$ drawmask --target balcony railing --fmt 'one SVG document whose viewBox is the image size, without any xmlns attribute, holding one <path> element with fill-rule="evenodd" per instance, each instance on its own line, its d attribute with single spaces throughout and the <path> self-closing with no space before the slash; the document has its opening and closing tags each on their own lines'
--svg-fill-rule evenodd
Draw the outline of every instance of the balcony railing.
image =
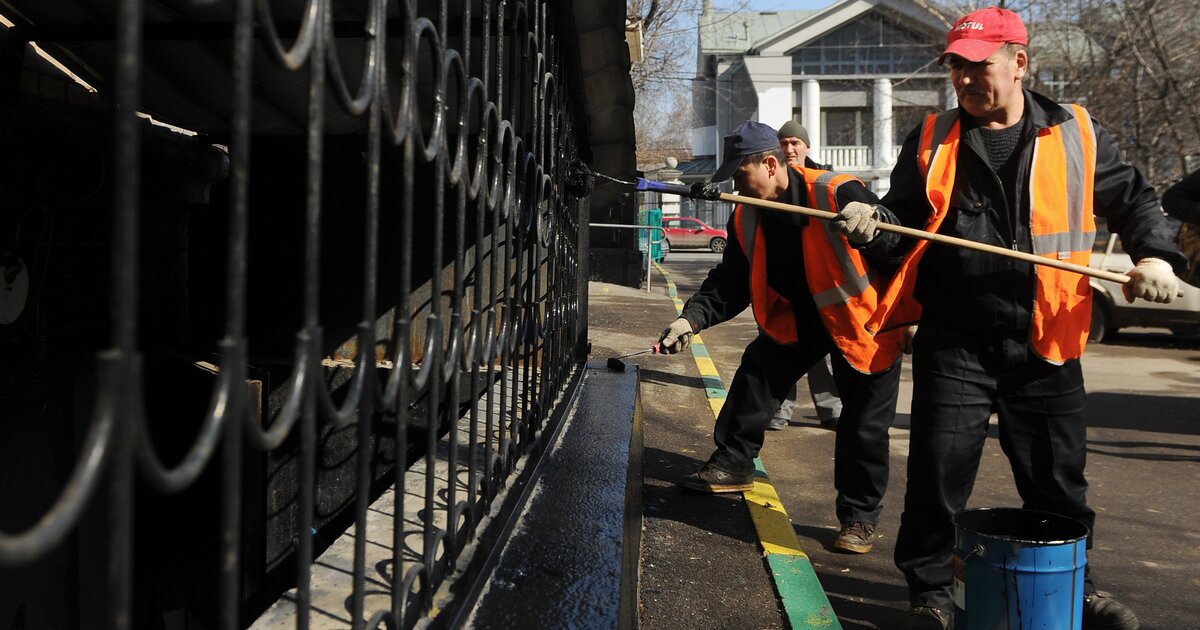
<svg viewBox="0 0 1200 630">
<path fill-rule="evenodd" d="M 873 148 L 866 146 L 826 146 L 819 149 L 820 159 L 815 160 L 820 163 L 831 166 L 833 170 L 844 170 L 873 169 L 877 168 Z M 900 145 L 893 145 L 891 159 L 889 164 L 894 164 L 900 149 Z"/>
</svg>

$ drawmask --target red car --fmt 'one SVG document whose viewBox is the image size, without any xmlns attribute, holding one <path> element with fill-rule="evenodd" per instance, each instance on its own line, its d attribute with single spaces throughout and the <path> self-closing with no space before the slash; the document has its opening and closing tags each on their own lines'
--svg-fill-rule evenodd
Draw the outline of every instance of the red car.
<svg viewBox="0 0 1200 630">
<path fill-rule="evenodd" d="M 706 249 L 718 253 L 723 252 L 726 246 L 728 235 L 726 230 L 713 228 L 696 218 L 692 217 L 663 217 L 662 222 L 666 241 L 663 245 L 664 254 L 675 249 Z"/>
</svg>

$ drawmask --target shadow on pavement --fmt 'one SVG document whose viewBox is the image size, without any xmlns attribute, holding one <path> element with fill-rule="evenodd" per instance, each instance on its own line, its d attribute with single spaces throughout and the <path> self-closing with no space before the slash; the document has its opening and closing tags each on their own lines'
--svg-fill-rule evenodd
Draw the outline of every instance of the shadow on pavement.
<svg viewBox="0 0 1200 630">
<path fill-rule="evenodd" d="M 1200 446 L 1193 445 L 1167 444 L 1152 442 L 1112 442 L 1090 441 L 1088 452 L 1120 458 L 1150 461 L 1175 462 L 1200 462 Z M 1159 451 L 1173 449 L 1197 452 L 1193 455 L 1156 452 L 1144 452 L 1151 449 Z M 1132 452 L 1126 449 L 1145 449 L 1140 451 Z"/>
<path fill-rule="evenodd" d="M 1161 433 L 1196 436 L 1200 436 L 1200 401 L 1194 398 L 1153 396 L 1151 404 L 1147 396 L 1130 393 L 1095 392 L 1088 394 L 1086 412 L 1089 428 L 1124 429 L 1152 433 Z"/>
<path fill-rule="evenodd" d="M 653 448 L 646 448 L 644 452 L 645 508 L 647 515 L 655 518 L 671 520 L 721 536 L 756 545 L 758 540 L 754 529 L 745 527 L 745 523 L 748 518 L 740 493 L 711 495 L 689 491 L 675 485 L 678 479 L 700 467 L 705 461 L 694 458 Z"/>
<path fill-rule="evenodd" d="M 650 369 L 641 366 L 641 375 L 640 380 L 644 382 L 667 385 L 677 385 L 686 387 L 703 389 L 705 386 L 702 378 L 689 376 L 662 371 Z"/>
</svg>

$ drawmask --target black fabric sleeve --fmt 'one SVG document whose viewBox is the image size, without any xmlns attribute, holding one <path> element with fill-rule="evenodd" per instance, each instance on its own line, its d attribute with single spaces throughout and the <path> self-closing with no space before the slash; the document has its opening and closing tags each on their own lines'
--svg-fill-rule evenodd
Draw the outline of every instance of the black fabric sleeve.
<svg viewBox="0 0 1200 630">
<path fill-rule="evenodd" d="M 917 125 L 908 135 L 903 143 L 895 166 L 891 174 L 889 190 L 880 202 L 878 221 L 920 229 L 928 224 L 929 209 L 924 190 L 925 185 L 918 166 L 917 154 L 921 125 Z M 871 241 L 856 247 L 873 267 L 890 273 L 895 270 L 915 243 L 914 239 L 893 233 L 879 231 Z"/>
<path fill-rule="evenodd" d="M 873 269 L 890 275 L 895 272 L 904 255 L 890 256 L 885 253 L 890 249 L 898 247 L 900 236 L 892 233 L 879 231 L 870 242 L 861 244 L 850 242 L 850 246 L 861 253 L 869 266 Z M 894 224 L 898 223 L 898 219 L 885 207 L 879 206 L 880 201 L 876 194 L 859 182 L 851 182 L 839 186 L 837 196 L 838 207 L 843 208 L 849 203 L 853 201 L 876 205 L 880 214 L 879 221 Z"/>
<path fill-rule="evenodd" d="M 1120 235 L 1123 247 L 1135 262 L 1146 257 L 1160 258 L 1171 264 L 1177 274 L 1183 274 L 1187 268 L 1187 260 L 1176 247 L 1175 240 L 1161 208 L 1157 194 L 1143 175 L 1120 155 L 1119 147 L 1111 135 L 1093 118 L 1097 141 L 1097 153 L 1093 201 L 1095 214 L 1106 219 L 1109 230 Z"/>
<path fill-rule="evenodd" d="M 855 201 L 871 204 L 879 204 L 879 199 L 862 181 L 851 180 L 838 187 L 836 198 L 839 209 L 844 207 L 849 203 Z"/>
<path fill-rule="evenodd" d="M 692 325 L 693 330 L 697 332 L 733 318 L 749 306 L 751 298 L 749 282 L 749 264 L 741 247 L 735 223 L 732 214 L 727 229 L 729 236 L 721 261 L 712 269 L 698 291 L 688 299 L 681 313 Z"/>
<path fill-rule="evenodd" d="M 1179 181 L 1165 192 L 1162 197 L 1162 206 L 1167 214 L 1181 221 L 1191 223 L 1200 224 L 1200 170 L 1197 170 Z"/>
</svg>

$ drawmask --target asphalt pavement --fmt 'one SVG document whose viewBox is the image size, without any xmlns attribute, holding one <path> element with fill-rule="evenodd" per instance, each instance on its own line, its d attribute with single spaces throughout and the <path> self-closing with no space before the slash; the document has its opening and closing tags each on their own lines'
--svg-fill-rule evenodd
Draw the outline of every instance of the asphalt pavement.
<svg viewBox="0 0 1200 630">
<path fill-rule="evenodd" d="M 1147 630 L 1171 630 L 1200 627 L 1200 580 L 1194 568 L 1200 564 L 1200 533 L 1191 525 L 1200 521 L 1196 487 L 1200 482 L 1200 338 L 1180 339 L 1155 330 L 1126 330 L 1111 343 L 1091 345 L 1083 360 L 1088 390 L 1090 503 L 1098 511 L 1096 545 L 1088 557 L 1098 584 L 1135 609 Z M 770 574 L 756 530 L 742 495 L 710 496 L 683 491 L 674 483 L 703 463 L 712 450 L 713 409 L 695 358 L 688 352 L 676 355 L 643 355 L 626 360 L 639 369 L 644 422 L 644 525 L 639 602 L 641 627 L 653 629 L 805 627 L 802 620 L 789 620 Z M 792 427 L 769 433 L 760 458 L 843 628 L 892 628 L 908 604 L 903 579 L 891 560 L 903 499 L 908 438 L 911 377 L 905 360 L 897 415 L 891 431 L 891 480 L 873 550 L 865 555 L 843 555 L 830 549 L 837 532 L 832 481 L 833 432 L 820 427 L 802 380 Z M 674 284 L 682 301 L 695 291 L 718 256 L 672 252 L 671 259 L 652 274 L 652 291 L 592 282 L 589 292 L 589 334 L 593 359 L 604 359 L 648 348 L 678 311 L 667 290 Z M 744 348 L 758 331 L 749 311 L 701 334 L 719 378 L 728 388 Z M 1020 506 L 994 428 L 987 444 L 970 506 Z"/>
</svg>

